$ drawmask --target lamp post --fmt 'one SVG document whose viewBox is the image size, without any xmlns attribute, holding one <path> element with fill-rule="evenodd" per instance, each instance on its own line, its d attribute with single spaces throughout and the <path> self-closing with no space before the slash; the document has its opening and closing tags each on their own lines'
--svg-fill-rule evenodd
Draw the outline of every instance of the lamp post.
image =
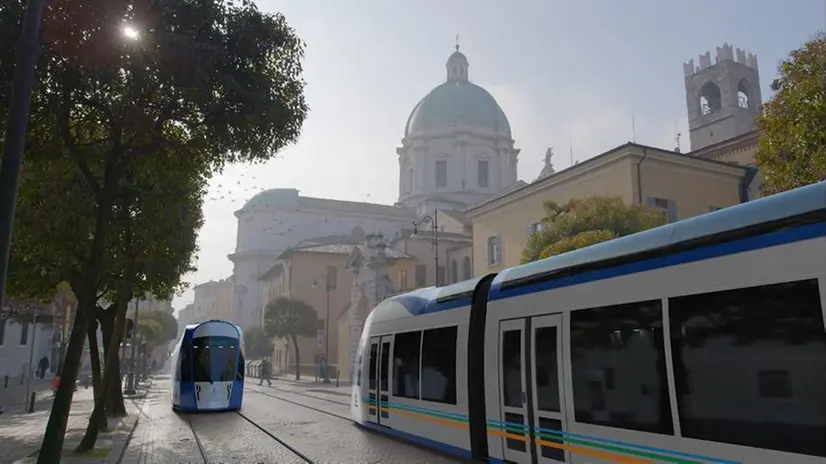
<svg viewBox="0 0 826 464">
<path fill-rule="evenodd" d="M 0 165 L 0 307 L 2 307 L 3 298 L 9 260 L 14 215 L 18 192 L 19 180 L 30 110 L 31 99 L 37 62 L 41 51 L 40 32 L 44 7 L 44 0 L 28 0 L 27 8 L 22 32 L 17 49 L 17 57 L 14 72 L 12 93 L 6 125 L 2 161 Z"/>
<path fill-rule="evenodd" d="M 438 212 L 435 208 L 432 216 L 426 215 L 417 221 L 412 222 L 414 228 L 413 237 L 417 236 L 419 227 L 425 224 L 430 224 L 431 228 L 431 238 L 434 254 L 435 276 L 435 285 L 440 286 L 439 275 L 439 267 L 438 244 Z"/>
<path fill-rule="evenodd" d="M 330 307 L 330 292 L 335 289 L 335 284 L 332 280 L 332 275 L 329 267 L 325 275 L 326 312 L 325 318 L 324 339 L 324 376 L 323 383 L 331 383 L 329 376 L 329 329 Z M 313 283 L 313 288 L 317 287 L 316 280 Z"/>
<path fill-rule="evenodd" d="M 130 370 L 128 378 L 128 385 L 125 394 L 133 395 L 136 393 L 135 388 L 136 380 L 135 382 L 136 356 L 136 346 L 138 328 L 139 306 L 139 299 L 135 299 L 135 319 L 133 331 L 131 335 L 130 360 Z"/>
</svg>

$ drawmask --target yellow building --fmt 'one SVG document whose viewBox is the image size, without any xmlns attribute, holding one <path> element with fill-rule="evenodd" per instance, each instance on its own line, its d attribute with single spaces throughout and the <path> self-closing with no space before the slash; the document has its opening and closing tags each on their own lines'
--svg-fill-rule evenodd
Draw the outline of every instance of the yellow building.
<svg viewBox="0 0 826 464">
<path fill-rule="evenodd" d="M 329 343 L 328 356 L 331 368 L 336 366 L 338 332 L 334 327 L 350 300 L 350 288 L 352 280 L 346 269 L 347 260 L 355 245 L 338 243 L 305 245 L 288 249 L 279 255 L 275 265 L 260 277 L 263 287 L 263 305 L 261 325 L 266 311 L 266 304 L 280 297 L 286 297 L 304 301 L 316 310 L 319 321 L 319 330 L 316 336 L 300 338 L 298 344 L 302 375 L 314 375 L 317 368 L 317 357 L 325 353 L 325 341 Z M 294 372 L 294 348 L 285 340 L 275 340 L 272 362 L 275 372 Z M 329 311 L 329 339 L 325 338 L 324 329 Z M 329 275 L 329 286 L 326 284 Z"/>
<path fill-rule="evenodd" d="M 753 166 L 753 155 L 757 137 L 754 131 L 687 154 L 631 143 L 625 144 L 559 172 L 509 191 L 491 200 L 469 208 L 465 213 L 473 225 L 473 253 L 474 275 L 481 275 L 519 264 L 529 236 L 540 228 L 539 221 L 545 216 L 543 204 L 550 199 L 562 205 L 572 199 L 594 196 L 619 197 L 629 204 L 642 204 L 665 209 L 669 221 L 680 220 L 743 202 L 760 195 L 759 179 Z"/>
</svg>

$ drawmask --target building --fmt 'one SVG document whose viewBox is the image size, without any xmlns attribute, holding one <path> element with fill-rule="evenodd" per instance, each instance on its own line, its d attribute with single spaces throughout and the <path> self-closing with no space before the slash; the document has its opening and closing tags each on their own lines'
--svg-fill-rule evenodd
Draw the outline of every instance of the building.
<svg viewBox="0 0 826 464">
<path fill-rule="evenodd" d="M 330 367 L 337 367 L 338 331 L 334 329 L 336 322 L 349 303 L 352 280 L 346 271 L 347 260 L 356 245 L 354 241 L 345 237 L 337 241 L 323 244 L 315 243 L 304 244 L 289 248 L 278 256 L 275 264 L 260 277 L 263 305 L 259 323 L 263 328 L 266 305 L 280 297 L 284 297 L 303 301 L 316 310 L 320 329 L 313 337 L 303 337 L 298 339 L 299 358 L 302 375 L 315 375 L 320 355 L 327 353 Z M 274 340 L 273 365 L 275 372 L 294 372 L 294 348 L 290 340 L 281 339 Z M 328 347 L 325 351 L 325 342 Z"/>
<path fill-rule="evenodd" d="M 388 239 L 399 239 L 419 218 L 436 210 L 453 212 L 458 218 L 466 207 L 502 192 L 517 183 L 516 173 L 519 150 L 515 149 L 508 120 L 502 109 L 488 92 L 470 81 L 468 59 L 458 48 L 446 61 L 446 81 L 437 86 L 416 104 L 406 122 L 400 147 L 396 150 L 399 161 L 399 200 L 395 206 L 305 197 L 294 189 L 272 189 L 257 194 L 235 213 L 238 220 L 238 235 L 235 253 L 228 257 L 233 263 L 235 322 L 245 328 L 259 323 L 264 302 L 263 282 L 259 278 L 275 264 L 282 252 L 312 237 L 337 235 L 358 236 L 363 241 L 369 234 L 381 234 Z M 454 249 L 450 255 L 463 260 Z"/>
<path fill-rule="evenodd" d="M 464 213 L 473 224 L 473 252 L 474 274 L 481 275 L 519 264 L 529 236 L 542 226 L 538 223 L 545 215 L 543 205 L 548 199 L 563 204 L 572 199 L 593 196 L 620 197 L 627 203 L 643 204 L 664 209 L 670 222 L 680 220 L 739 203 L 761 196 L 762 179 L 756 169 L 753 156 L 756 145 L 755 119 L 759 111 L 759 81 L 755 57 L 738 50 L 735 58 L 731 46 L 727 44 L 718 48 L 715 63 L 711 65 L 710 52 L 700 57 L 700 67 L 694 69 L 693 60 L 685 65 L 687 106 L 693 151 L 683 154 L 676 150 L 667 150 L 629 142 L 559 172 L 550 167 L 552 152 L 546 154 L 546 168 L 534 182 L 517 186 L 495 197 L 468 208 Z"/>
</svg>

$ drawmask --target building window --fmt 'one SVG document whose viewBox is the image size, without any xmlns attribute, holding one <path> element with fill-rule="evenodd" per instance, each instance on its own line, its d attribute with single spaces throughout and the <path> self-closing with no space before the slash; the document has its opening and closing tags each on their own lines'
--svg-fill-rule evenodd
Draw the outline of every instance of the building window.
<svg viewBox="0 0 826 464">
<path fill-rule="evenodd" d="M 0 346 L 4 345 L 6 323 L 8 321 L 5 319 L 0 319 Z"/>
<path fill-rule="evenodd" d="M 459 282 L 458 264 L 457 260 L 452 260 L 451 265 L 451 282 L 454 283 Z"/>
<path fill-rule="evenodd" d="M 400 290 L 407 290 L 408 288 L 408 281 L 407 270 L 400 270 L 399 273 L 399 286 Z"/>
<path fill-rule="evenodd" d="M 447 160 L 437 160 L 435 164 L 435 179 L 437 188 L 443 188 L 447 187 Z"/>
<path fill-rule="evenodd" d="M 20 339 L 19 344 L 22 345 L 26 345 L 28 341 L 29 327 L 30 324 L 27 322 L 23 322 L 21 325 Z"/>
<path fill-rule="evenodd" d="M 456 362 L 457 340 L 457 326 L 452 326 L 424 331 L 422 346 L 421 363 L 422 367 L 421 376 L 421 400 L 430 401 L 447 404 L 456 404 Z"/>
<path fill-rule="evenodd" d="M 337 267 L 333 266 L 327 266 L 326 271 L 327 289 L 331 290 L 335 290 L 337 287 Z"/>
<path fill-rule="evenodd" d="M 572 370 L 575 416 L 576 422 L 662 434 L 673 434 L 673 428 L 666 370 L 661 300 L 654 300 L 576 311 L 572 312 L 570 325 Z"/>
<path fill-rule="evenodd" d="M 470 279 L 472 276 L 472 270 L 471 261 L 470 257 L 464 257 L 463 260 L 463 273 L 464 279 Z"/>
<path fill-rule="evenodd" d="M 444 285 L 446 283 L 445 281 L 446 275 L 446 271 L 444 266 L 439 266 L 437 269 L 437 279 L 440 285 Z"/>
<path fill-rule="evenodd" d="M 826 403 L 824 368 L 826 361 L 826 337 L 817 279 L 730 290 L 672 298 L 669 302 L 671 344 L 676 394 L 682 435 L 691 438 L 822 457 L 826 456 L 823 438 L 826 433 L 826 419 L 821 406 Z"/>
<path fill-rule="evenodd" d="M 421 288 L 427 285 L 427 265 L 416 265 L 415 270 L 415 282 L 416 288 Z"/>
<path fill-rule="evenodd" d="M 489 188 L 489 161 L 485 160 L 479 160 L 477 163 L 477 170 L 478 186 L 481 188 Z"/>
<path fill-rule="evenodd" d="M 675 201 L 662 198 L 654 197 L 647 197 L 647 207 L 658 208 L 665 210 L 668 222 L 677 222 L 677 209 Z"/>
<path fill-rule="evenodd" d="M 536 222 L 531 224 L 530 224 L 527 229 L 527 235 L 529 239 L 533 234 L 544 230 L 545 230 L 546 226 L 542 223 L 540 222 Z"/>
<path fill-rule="evenodd" d="M 501 259 L 501 238 L 498 236 L 487 237 L 487 266 L 495 266 L 499 264 Z"/>
<path fill-rule="evenodd" d="M 419 386 L 420 376 L 419 371 L 421 340 L 422 331 L 395 334 L 393 351 L 394 357 L 393 367 L 394 371 L 393 377 L 394 381 L 393 390 L 393 396 L 405 398 L 419 399 Z"/>
</svg>

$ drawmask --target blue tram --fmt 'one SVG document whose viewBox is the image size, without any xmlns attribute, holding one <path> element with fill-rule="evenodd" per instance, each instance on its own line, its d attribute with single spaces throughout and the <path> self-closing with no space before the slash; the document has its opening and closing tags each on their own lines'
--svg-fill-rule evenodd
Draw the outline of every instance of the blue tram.
<svg viewBox="0 0 826 464">
<path fill-rule="evenodd" d="M 172 405 L 174 410 L 190 412 L 236 410 L 241 408 L 244 384 L 244 363 L 242 336 L 240 328 L 232 323 L 220 320 L 211 320 L 201 323 L 187 326 L 173 352 L 172 361 Z"/>
</svg>

